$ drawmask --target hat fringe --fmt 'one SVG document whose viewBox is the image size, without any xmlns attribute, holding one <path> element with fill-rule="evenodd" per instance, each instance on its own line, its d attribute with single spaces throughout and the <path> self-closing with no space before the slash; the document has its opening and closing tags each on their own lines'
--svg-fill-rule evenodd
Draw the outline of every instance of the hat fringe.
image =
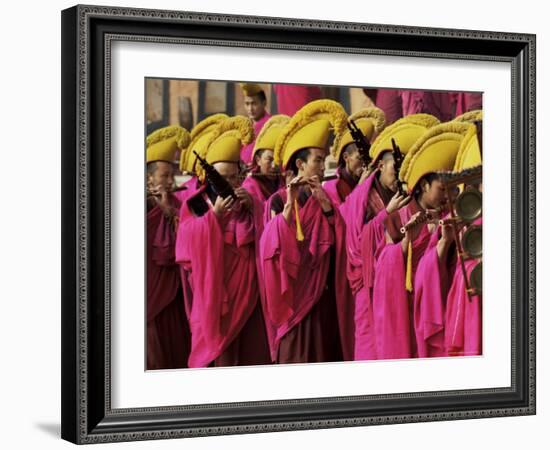
<svg viewBox="0 0 550 450">
<path fill-rule="evenodd" d="M 156 130 L 146 137 L 146 143 L 147 147 L 171 138 L 176 137 L 176 144 L 179 149 L 183 149 L 187 147 L 191 139 L 189 132 L 185 128 L 178 126 L 169 126 Z"/>
<path fill-rule="evenodd" d="M 288 142 L 295 133 L 303 127 L 314 120 L 325 119 L 329 121 L 333 129 L 335 137 L 333 144 L 337 148 L 340 139 L 347 126 L 347 114 L 341 104 L 333 100 L 327 99 L 315 100 L 307 104 L 295 113 L 279 137 L 276 144 L 274 154 L 274 161 L 276 165 L 281 165 L 283 157 L 283 152 Z"/>
</svg>

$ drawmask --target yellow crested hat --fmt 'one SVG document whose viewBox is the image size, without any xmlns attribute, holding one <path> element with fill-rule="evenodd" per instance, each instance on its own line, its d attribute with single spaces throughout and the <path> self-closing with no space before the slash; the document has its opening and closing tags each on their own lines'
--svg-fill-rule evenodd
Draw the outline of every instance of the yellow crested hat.
<svg viewBox="0 0 550 450">
<path fill-rule="evenodd" d="M 240 85 L 242 89 L 245 96 L 251 97 L 256 95 L 263 91 L 263 89 L 259 84 L 255 83 L 240 83 Z"/>
<path fill-rule="evenodd" d="M 477 130 L 476 126 L 471 126 L 468 130 L 464 138 L 461 143 L 455 162 L 453 170 L 456 172 L 460 171 L 480 165 L 482 162 L 481 151 L 478 139 Z"/>
<path fill-rule="evenodd" d="M 354 120 L 354 122 L 369 142 L 371 140 L 375 132 L 380 133 L 384 128 L 386 121 L 385 115 L 383 111 L 376 107 L 370 107 L 361 110 L 349 116 L 348 121 Z M 346 146 L 354 141 L 354 140 L 349 129 L 347 129 L 342 136 L 338 147 L 333 146 L 334 153 L 333 155 L 337 162 L 339 160 L 343 150 Z"/>
<path fill-rule="evenodd" d="M 252 122 L 249 118 L 242 116 L 233 116 L 219 123 L 208 137 L 208 141 L 205 143 L 206 147 L 206 161 L 211 164 L 218 162 L 234 162 L 238 163 L 240 160 L 240 154 L 242 146 L 250 143 L 254 138 L 254 130 Z"/>
<path fill-rule="evenodd" d="M 291 119 L 288 115 L 279 114 L 271 117 L 263 126 L 260 132 L 256 138 L 253 152 L 253 156 L 258 150 L 268 149 L 274 151 L 277 139 L 282 132 L 285 126 Z"/>
<path fill-rule="evenodd" d="M 182 150 L 186 148 L 190 141 L 190 135 L 188 131 L 182 127 L 178 126 L 169 126 L 156 130 L 146 137 L 146 162 L 163 161 L 172 163 L 174 160 L 175 153 L 178 149 Z"/>
<path fill-rule="evenodd" d="M 473 110 L 462 114 L 454 118 L 453 121 L 462 122 L 470 122 L 481 121 L 483 118 L 483 114 L 482 110 Z"/>
<path fill-rule="evenodd" d="M 426 131 L 440 123 L 439 119 L 432 115 L 420 113 L 407 116 L 398 120 L 384 129 L 376 138 L 370 147 L 369 155 L 374 163 L 384 151 L 393 150 L 391 139 L 393 138 L 403 154 L 407 154 L 413 145 Z"/>
<path fill-rule="evenodd" d="M 274 160 L 276 165 L 282 166 L 282 170 L 285 170 L 288 163 L 293 154 L 302 149 L 307 148 L 326 148 L 331 130 L 333 131 L 335 136 L 333 146 L 338 148 L 340 139 L 347 126 L 347 115 L 344 109 L 338 102 L 327 99 L 321 99 L 310 102 L 297 111 L 287 124 L 279 136 L 276 143 L 274 153 Z"/>
<path fill-rule="evenodd" d="M 414 144 L 404 158 L 399 175 L 400 179 L 405 182 L 408 192 L 411 193 L 420 179 L 430 173 L 445 170 L 453 170 L 457 154 L 462 143 L 465 137 L 472 128 L 475 130 L 475 125 L 465 122 L 457 122 L 451 121 L 432 127 L 419 139 Z"/>
<path fill-rule="evenodd" d="M 225 114 L 220 113 L 209 116 L 195 125 L 191 131 L 190 137 L 191 141 L 186 150 L 182 154 L 180 158 L 180 169 L 189 173 L 195 172 L 196 161 L 196 157 L 192 150 L 197 151 L 201 157 L 204 157 L 206 153 L 206 145 L 208 141 L 207 137 L 215 128 L 220 122 L 229 118 L 230 117 Z"/>
</svg>

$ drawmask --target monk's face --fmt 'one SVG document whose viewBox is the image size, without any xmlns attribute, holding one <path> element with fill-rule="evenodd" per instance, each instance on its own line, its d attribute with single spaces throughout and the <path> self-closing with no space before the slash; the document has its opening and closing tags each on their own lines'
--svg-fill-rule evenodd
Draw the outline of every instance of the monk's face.
<svg viewBox="0 0 550 450">
<path fill-rule="evenodd" d="M 346 146 L 345 151 L 342 155 L 342 157 L 344 160 L 346 169 L 349 174 L 356 178 L 360 178 L 363 170 L 363 165 L 360 156 L 359 152 L 355 143 L 351 143 Z"/>
<path fill-rule="evenodd" d="M 385 152 L 381 157 L 378 167 L 380 173 L 379 178 L 380 181 L 383 186 L 388 189 L 395 192 L 397 189 L 397 174 L 395 168 L 395 163 L 394 158 L 391 152 Z"/>
<path fill-rule="evenodd" d="M 446 199 L 444 185 L 438 178 L 429 183 L 426 181 L 421 181 L 422 191 L 422 202 L 429 208 L 433 209 L 441 207 L 445 205 L 445 201 Z"/>
<path fill-rule="evenodd" d="M 276 170 L 273 163 L 274 161 L 274 155 L 272 150 L 266 149 L 256 154 L 255 159 L 256 164 L 259 168 L 262 174 L 267 174 L 272 173 Z"/>
<path fill-rule="evenodd" d="M 265 113 L 266 101 L 261 99 L 258 95 L 253 96 L 244 96 L 244 106 L 247 114 L 250 119 L 257 121 L 263 117 Z"/>
<path fill-rule="evenodd" d="M 310 148 L 308 156 L 306 161 L 303 161 L 299 158 L 296 163 L 299 171 L 298 175 L 308 178 L 311 177 L 318 176 L 321 180 L 324 174 L 325 166 L 326 150 L 319 148 Z"/>
<path fill-rule="evenodd" d="M 172 190 L 174 183 L 174 169 L 173 164 L 163 161 L 155 161 L 157 162 L 148 163 L 153 165 L 153 170 L 148 170 L 148 184 L 152 187 L 160 187 L 166 190 Z"/>
<path fill-rule="evenodd" d="M 223 178 L 225 178 L 234 189 L 240 186 L 239 167 L 237 163 L 229 162 L 218 162 L 213 164 L 214 168 L 218 171 Z"/>
</svg>

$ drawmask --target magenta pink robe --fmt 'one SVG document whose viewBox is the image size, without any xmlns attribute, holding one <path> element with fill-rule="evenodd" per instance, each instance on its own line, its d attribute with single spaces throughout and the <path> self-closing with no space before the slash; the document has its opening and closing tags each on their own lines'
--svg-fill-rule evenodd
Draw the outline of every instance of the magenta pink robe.
<svg viewBox="0 0 550 450">
<path fill-rule="evenodd" d="M 376 262 L 373 292 L 373 312 L 376 336 L 377 358 L 382 359 L 390 359 L 409 358 L 417 356 L 416 343 L 413 324 L 413 310 L 414 288 L 412 294 L 406 290 L 406 260 L 400 242 L 393 244 L 386 244 L 382 250 Z M 431 235 L 425 224 L 412 244 L 412 279 L 414 280 L 418 263 L 428 245 Z M 394 214 L 399 214 L 402 223 L 406 223 L 419 208 L 414 198 L 408 205 Z"/>
<path fill-rule="evenodd" d="M 466 288 L 462 271 L 460 266 L 460 262 L 457 261 L 452 284 L 447 297 L 446 321 L 447 325 L 445 331 L 445 350 L 449 356 L 469 356 L 482 354 L 482 296 L 473 295 L 471 302 L 466 292 Z M 471 272 L 478 262 L 477 260 L 466 260 L 465 265 L 468 278 Z M 481 224 L 481 218 L 474 223 Z"/>
<path fill-rule="evenodd" d="M 427 249 L 419 262 L 415 277 L 414 288 L 414 324 L 418 357 L 438 357 L 447 356 L 444 343 L 447 294 L 449 290 L 449 281 L 455 268 L 454 263 L 455 252 L 451 252 L 445 261 L 440 261 L 437 252 L 437 245 L 440 235 L 439 231 L 433 233 Z"/>
<path fill-rule="evenodd" d="M 191 351 L 188 362 L 190 367 L 205 367 L 211 364 L 221 365 L 232 364 L 260 364 L 268 362 L 267 342 L 265 342 L 265 356 L 258 347 L 262 341 L 266 341 L 265 332 L 258 314 L 258 290 L 255 251 L 255 223 L 253 214 L 247 210 L 233 211 L 226 219 L 218 219 L 211 208 L 204 215 L 197 217 L 190 210 L 188 205 L 183 205 L 176 245 L 176 261 L 181 264 L 189 285 L 183 292 L 192 291 L 192 299 L 186 299 L 187 308 L 190 312 L 191 344 Z M 255 339 L 251 338 L 248 328 L 255 328 Z M 231 353 L 238 353 L 230 357 L 226 354 L 229 349 Z M 195 194 L 203 195 L 204 187 Z M 247 339 L 239 339 L 244 332 Z M 254 355 L 246 354 L 254 351 Z M 247 326 L 253 321 L 254 325 Z"/>
<path fill-rule="evenodd" d="M 252 164 L 253 155 L 253 151 L 255 144 L 255 139 L 250 143 L 243 146 L 241 150 L 241 160 L 248 166 Z M 254 134 L 256 138 L 261 130 L 264 124 L 268 121 L 271 116 L 266 110 L 265 113 L 258 121 L 254 121 Z"/>
<path fill-rule="evenodd" d="M 372 290 L 374 283 L 374 274 L 376 257 L 385 244 L 384 222 L 387 216 L 386 208 L 381 208 L 374 218 L 365 224 L 365 219 L 369 196 L 374 189 L 374 181 L 379 171 L 375 171 L 349 195 L 340 208 L 346 223 L 347 277 L 355 299 L 354 321 L 355 329 L 354 360 L 368 360 L 377 359 L 372 300 Z"/>
<path fill-rule="evenodd" d="M 300 326 L 301 322 L 307 319 L 323 296 L 323 301 L 336 301 L 336 316 L 327 319 L 336 321 L 341 343 L 341 352 L 345 360 L 351 360 L 353 356 L 353 299 L 345 274 L 346 261 L 344 244 L 345 228 L 344 222 L 336 207 L 332 217 L 325 216 L 317 200 L 311 195 L 299 211 L 301 224 L 305 239 L 301 242 L 296 239 L 296 225 L 294 220 L 288 225 L 282 214 L 278 214 L 267 221 L 260 242 L 260 253 L 263 268 L 262 272 L 265 280 L 267 319 L 275 330 L 270 340 L 270 349 L 273 360 L 279 360 L 279 350 L 281 343 L 293 328 Z M 307 362 L 318 362 L 324 360 L 324 349 L 313 349 Z M 334 280 L 328 279 L 331 260 L 331 251 L 334 251 Z M 286 189 L 280 189 L 277 194 L 286 202 Z M 336 290 L 334 294 L 326 291 L 326 285 Z M 266 218 L 271 214 L 270 208 L 266 207 Z M 312 345 L 301 341 L 300 345 Z"/>
<path fill-rule="evenodd" d="M 159 206 L 154 206 L 147 214 L 147 362 L 147 369 L 162 369 L 186 367 L 190 343 L 189 329 L 184 311 L 178 267 L 175 261 L 175 232 Z M 171 201 L 174 207 L 179 207 L 179 202 L 172 196 Z"/>
<path fill-rule="evenodd" d="M 292 116 L 305 105 L 310 102 L 321 98 L 321 89 L 317 86 L 298 85 L 286 84 L 274 84 L 273 89 L 275 92 L 277 100 L 277 108 L 278 114 L 286 114 L 284 115 Z"/>
<path fill-rule="evenodd" d="M 186 199 L 192 196 L 201 186 L 197 176 L 193 175 L 192 177 L 183 184 L 186 188 L 186 189 L 175 192 L 174 195 L 182 204 L 186 201 Z"/>
</svg>

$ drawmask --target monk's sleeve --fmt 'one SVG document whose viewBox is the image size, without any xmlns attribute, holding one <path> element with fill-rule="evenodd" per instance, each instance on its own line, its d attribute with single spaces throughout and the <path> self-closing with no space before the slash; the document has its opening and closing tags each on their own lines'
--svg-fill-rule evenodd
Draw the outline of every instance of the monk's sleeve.
<svg viewBox="0 0 550 450">
<path fill-rule="evenodd" d="M 175 233 L 171 223 L 158 206 L 156 206 L 147 214 L 148 234 L 148 239 L 151 239 L 152 243 L 151 247 L 152 253 L 152 261 L 159 266 L 169 266 L 175 263 L 174 257 Z"/>
<path fill-rule="evenodd" d="M 380 253 L 381 249 L 385 244 L 385 231 L 384 222 L 388 215 L 386 210 L 384 207 L 376 216 L 363 227 L 361 241 L 361 249 L 363 276 L 363 283 L 368 288 L 372 288 L 374 284 L 375 269 L 376 259 L 376 255 Z"/>
<path fill-rule="evenodd" d="M 420 261 L 415 275 L 414 314 L 414 321 L 415 333 L 419 357 L 444 356 L 445 299 L 447 272 L 446 264 L 439 261 L 437 247 L 433 246 L 425 252 Z"/>
<path fill-rule="evenodd" d="M 178 227 L 178 237 L 176 247 L 176 259 L 177 263 L 190 262 L 193 291 L 193 305 L 191 313 L 191 320 L 199 322 L 206 338 L 215 342 L 220 339 L 220 323 L 222 314 L 227 310 L 228 297 L 224 284 L 223 264 L 224 252 L 224 239 L 221 227 L 214 212 L 211 208 L 207 213 L 200 217 L 189 217 Z"/>
<path fill-rule="evenodd" d="M 386 245 L 382 251 L 376 263 L 373 293 L 373 315 L 375 326 L 378 359 L 386 359 L 411 358 L 410 326 L 408 297 L 405 287 L 405 261 L 400 243 Z"/>
<path fill-rule="evenodd" d="M 278 214 L 266 224 L 260 242 L 260 256 L 265 287 L 267 315 L 272 324 L 278 325 L 286 321 L 293 314 L 294 292 L 293 286 L 297 279 L 300 260 L 300 255 L 296 235 L 296 228 L 294 224 L 289 225 L 281 214 Z"/>
</svg>

